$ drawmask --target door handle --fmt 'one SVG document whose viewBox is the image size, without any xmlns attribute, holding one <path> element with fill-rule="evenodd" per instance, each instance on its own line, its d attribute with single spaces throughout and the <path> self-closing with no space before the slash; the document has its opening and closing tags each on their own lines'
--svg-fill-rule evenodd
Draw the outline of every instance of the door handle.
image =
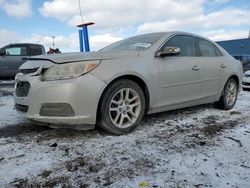
<svg viewBox="0 0 250 188">
<path fill-rule="evenodd" d="M 192 70 L 197 71 L 201 69 L 196 65 L 194 66 L 193 66 Z"/>
<path fill-rule="evenodd" d="M 227 66 L 228 65 L 222 64 L 221 63 L 221 68 L 226 68 Z"/>
</svg>

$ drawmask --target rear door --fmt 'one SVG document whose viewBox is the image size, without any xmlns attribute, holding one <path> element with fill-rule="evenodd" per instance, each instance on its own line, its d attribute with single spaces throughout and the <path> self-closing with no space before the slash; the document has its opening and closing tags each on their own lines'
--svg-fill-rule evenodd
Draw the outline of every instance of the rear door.
<svg viewBox="0 0 250 188">
<path fill-rule="evenodd" d="M 0 56 L 0 76 L 3 77 L 13 77 L 19 72 L 18 69 L 26 60 L 24 59 L 29 57 L 28 54 L 28 50 L 26 46 L 10 46 L 12 47 L 7 47 L 3 49 L 5 51 L 5 55 Z"/>
<path fill-rule="evenodd" d="M 226 62 L 221 53 L 215 45 L 209 41 L 201 38 L 195 38 L 197 39 L 197 43 L 200 61 L 203 63 L 203 67 L 204 67 L 202 74 L 203 74 L 203 79 L 201 83 L 202 87 L 200 89 L 201 94 L 203 98 L 212 97 L 218 94 L 221 83 L 224 78 L 226 68 L 227 68 Z"/>
</svg>

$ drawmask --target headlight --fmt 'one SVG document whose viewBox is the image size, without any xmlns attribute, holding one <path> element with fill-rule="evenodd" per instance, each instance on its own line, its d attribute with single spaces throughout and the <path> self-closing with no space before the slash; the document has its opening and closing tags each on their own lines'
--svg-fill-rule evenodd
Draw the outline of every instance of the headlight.
<svg viewBox="0 0 250 188">
<path fill-rule="evenodd" d="M 77 62 L 59 65 L 56 65 L 52 67 L 45 71 L 44 75 L 42 77 L 42 81 L 48 81 L 59 80 L 75 78 L 83 75 L 91 71 L 99 65 L 100 61 L 101 60 L 95 60 L 91 61 L 87 61 Z"/>
</svg>

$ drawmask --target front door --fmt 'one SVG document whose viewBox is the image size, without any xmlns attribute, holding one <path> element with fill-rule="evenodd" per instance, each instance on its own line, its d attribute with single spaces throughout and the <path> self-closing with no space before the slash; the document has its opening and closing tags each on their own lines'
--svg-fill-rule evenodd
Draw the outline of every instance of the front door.
<svg viewBox="0 0 250 188">
<path fill-rule="evenodd" d="M 169 105 L 181 105 L 185 103 L 200 99 L 200 94 L 201 82 L 203 78 L 202 76 L 203 64 L 196 55 L 195 38 L 191 36 L 179 35 L 171 38 L 163 45 L 162 50 L 166 47 L 180 47 L 180 52 L 178 55 L 161 57 L 156 57 L 155 60 L 160 87 L 161 99 L 158 105 L 159 107 Z"/>
</svg>

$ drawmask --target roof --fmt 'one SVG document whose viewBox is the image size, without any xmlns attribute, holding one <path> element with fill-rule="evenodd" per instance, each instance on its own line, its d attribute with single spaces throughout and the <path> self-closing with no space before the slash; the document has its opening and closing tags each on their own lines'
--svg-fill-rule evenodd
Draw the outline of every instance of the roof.
<svg viewBox="0 0 250 188">
<path fill-rule="evenodd" d="M 41 44 L 29 43 L 11 43 L 5 46 L 13 46 L 20 45 L 24 46 L 29 45 L 40 45 L 41 47 Z"/>
<path fill-rule="evenodd" d="M 11 43 L 2 47 L 0 47 L 0 49 L 7 47 L 18 46 L 24 47 L 33 45 L 45 47 L 41 44 L 27 43 Z"/>
</svg>

